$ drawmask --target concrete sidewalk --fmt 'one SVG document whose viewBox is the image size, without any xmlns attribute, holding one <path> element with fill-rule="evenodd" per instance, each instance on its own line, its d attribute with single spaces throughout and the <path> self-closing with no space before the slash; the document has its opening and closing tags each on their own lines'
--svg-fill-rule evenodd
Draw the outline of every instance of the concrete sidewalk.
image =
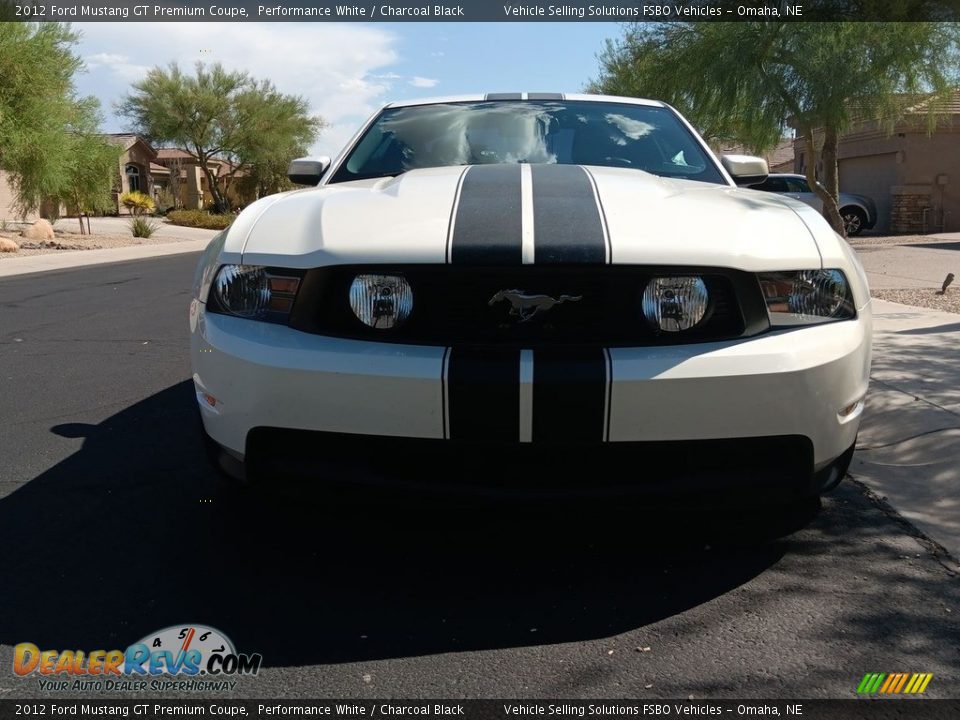
<svg viewBox="0 0 960 720">
<path fill-rule="evenodd" d="M 134 245 L 122 247 L 90 250 L 67 251 L 2 259 L 0 263 L 0 278 L 31 273 L 93 265 L 142 259 L 176 254 L 203 251 L 216 231 L 204 231 L 209 233 L 210 237 L 194 240 L 184 240 L 161 244 L 145 245 Z"/>
<path fill-rule="evenodd" d="M 857 448 L 850 471 L 855 478 L 865 483 L 932 539 L 945 547 L 955 559 L 960 558 L 960 353 L 960 315 L 917 308 L 874 299 L 874 351 L 871 384 Z"/>
</svg>

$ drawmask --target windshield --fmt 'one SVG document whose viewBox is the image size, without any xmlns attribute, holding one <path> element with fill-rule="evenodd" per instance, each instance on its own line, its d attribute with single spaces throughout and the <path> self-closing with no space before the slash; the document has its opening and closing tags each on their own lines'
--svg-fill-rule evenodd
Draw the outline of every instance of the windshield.
<svg viewBox="0 0 960 720">
<path fill-rule="evenodd" d="M 575 164 L 637 169 L 661 176 L 724 184 L 724 179 L 714 163 L 672 111 L 666 108 L 640 105 L 582 101 L 499 101 L 447 103 L 385 109 L 357 142 L 330 182 L 340 182 L 393 175 L 420 168 L 481 164 L 524 163 Z"/>
</svg>

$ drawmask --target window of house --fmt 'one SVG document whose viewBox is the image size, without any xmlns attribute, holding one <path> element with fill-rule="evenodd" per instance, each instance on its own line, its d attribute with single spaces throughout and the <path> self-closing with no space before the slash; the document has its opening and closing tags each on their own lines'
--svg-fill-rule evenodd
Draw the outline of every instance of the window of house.
<svg viewBox="0 0 960 720">
<path fill-rule="evenodd" d="M 140 172 L 138 166 L 129 163 L 125 168 L 125 173 L 127 177 L 129 191 L 141 191 L 140 182 Z"/>
</svg>

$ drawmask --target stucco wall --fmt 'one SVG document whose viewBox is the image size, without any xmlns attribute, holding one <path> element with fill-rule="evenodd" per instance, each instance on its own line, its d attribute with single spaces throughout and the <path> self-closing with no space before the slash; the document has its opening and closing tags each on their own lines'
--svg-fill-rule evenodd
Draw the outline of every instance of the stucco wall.
<svg viewBox="0 0 960 720">
<path fill-rule="evenodd" d="M 39 216 L 35 213 L 29 213 L 24 219 L 15 209 L 15 194 L 8 180 L 8 176 L 4 171 L 0 170 L 0 220 L 13 221 L 25 220 L 31 222 L 35 221 Z"/>
</svg>

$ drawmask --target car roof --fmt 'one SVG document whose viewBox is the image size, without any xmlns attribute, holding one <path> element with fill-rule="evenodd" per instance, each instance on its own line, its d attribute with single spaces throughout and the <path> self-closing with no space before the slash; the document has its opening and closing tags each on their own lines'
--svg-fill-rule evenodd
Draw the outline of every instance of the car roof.
<svg viewBox="0 0 960 720">
<path fill-rule="evenodd" d="M 655 100 L 627 97 L 576 93 L 516 92 L 514 93 L 493 93 L 447 96 L 402 100 L 386 104 L 384 108 L 393 108 L 422 105 L 467 102 L 543 100 L 562 100 L 596 102 L 611 102 L 659 107 L 667 107 L 664 103 Z"/>
</svg>

